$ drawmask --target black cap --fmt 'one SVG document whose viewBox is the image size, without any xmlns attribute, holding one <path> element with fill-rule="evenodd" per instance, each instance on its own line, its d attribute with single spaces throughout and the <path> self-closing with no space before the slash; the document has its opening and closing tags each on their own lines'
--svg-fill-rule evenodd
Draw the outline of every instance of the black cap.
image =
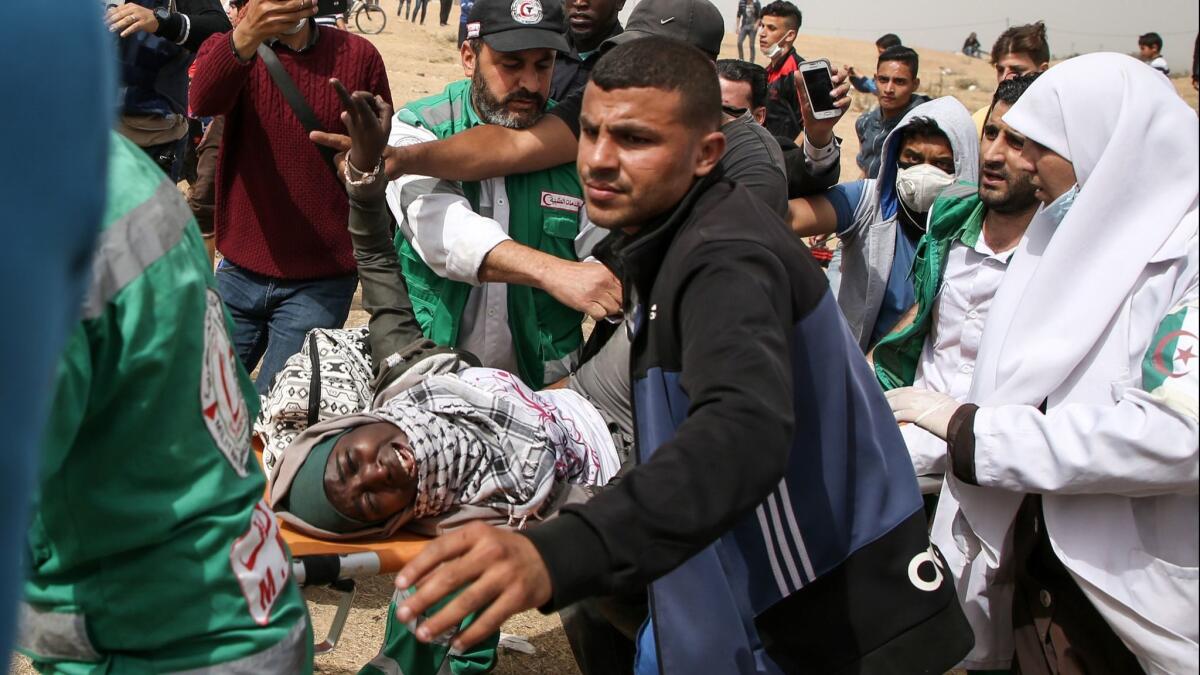
<svg viewBox="0 0 1200 675">
<path fill-rule="evenodd" d="M 571 51 L 564 35 L 566 29 L 560 0 L 476 0 L 469 13 L 466 28 L 466 38 L 482 38 L 489 47 L 500 52 L 511 52 L 524 50 L 548 48 L 563 52 Z"/>
<path fill-rule="evenodd" d="M 709 0 L 641 0 L 633 10 L 623 32 L 605 41 L 604 47 L 610 47 L 643 37 L 658 36 L 673 38 L 686 42 L 716 58 L 720 51 L 725 32 L 724 20 L 719 10 Z"/>
</svg>

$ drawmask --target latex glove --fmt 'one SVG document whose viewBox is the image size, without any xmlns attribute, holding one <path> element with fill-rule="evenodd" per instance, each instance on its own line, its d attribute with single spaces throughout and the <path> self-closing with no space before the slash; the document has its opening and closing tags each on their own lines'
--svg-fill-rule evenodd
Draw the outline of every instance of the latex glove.
<svg viewBox="0 0 1200 675">
<path fill-rule="evenodd" d="M 961 404 L 953 398 L 944 394 L 914 387 L 903 387 L 888 391 L 885 395 L 898 423 L 912 423 L 946 441 L 950 420 Z"/>
</svg>

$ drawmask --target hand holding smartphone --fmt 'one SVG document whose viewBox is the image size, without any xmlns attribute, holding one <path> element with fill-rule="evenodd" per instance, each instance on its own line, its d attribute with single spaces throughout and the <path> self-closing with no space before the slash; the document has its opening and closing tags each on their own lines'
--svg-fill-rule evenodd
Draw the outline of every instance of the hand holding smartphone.
<svg viewBox="0 0 1200 675">
<path fill-rule="evenodd" d="M 819 59 L 799 64 L 799 70 L 803 85 L 815 119 L 828 119 L 837 117 L 843 112 L 834 103 L 832 95 L 833 83 L 830 65 L 828 59 Z"/>
<path fill-rule="evenodd" d="M 316 16 L 327 16 L 339 14 L 345 14 L 347 11 L 347 0 L 318 0 Z"/>
</svg>

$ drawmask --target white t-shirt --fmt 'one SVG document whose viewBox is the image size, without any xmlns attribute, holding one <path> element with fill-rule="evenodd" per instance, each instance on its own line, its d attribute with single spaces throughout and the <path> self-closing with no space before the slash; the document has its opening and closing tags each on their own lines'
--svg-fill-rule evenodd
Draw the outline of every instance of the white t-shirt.
<svg viewBox="0 0 1200 675">
<path fill-rule="evenodd" d="M 1148 63 L 1153 68 L 1160 71 L 1165 75 L 1169 75 L 1169 68 L 1168 63 L 1164 57 L 1160 55 Z"/>
</svg>

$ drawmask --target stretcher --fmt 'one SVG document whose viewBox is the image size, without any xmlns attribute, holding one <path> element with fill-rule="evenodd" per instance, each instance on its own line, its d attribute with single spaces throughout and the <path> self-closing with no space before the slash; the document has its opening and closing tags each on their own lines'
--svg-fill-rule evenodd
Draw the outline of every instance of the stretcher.
<svg viewBox="0 0 1200 675">
<path fill-rule="evenodd" d="M 337 607 L 326 637 L 314 646 L 314 654 L 328 653 L 335 647 L 345 626 L 356 593 L 356 580 L 383 574 L 395 574 L 421 551 L 430 538 L 404 531 L 384 540 L 360 541 L 327 541 L 314 538 L 297 531 L 280 520 L 280 531 L 292 554 L 292 574 L 299 586 L 327 586 L 339 594 Z M 262 466 L 262 446 L 256 435 L 252 445 Z"/>
</svg>

